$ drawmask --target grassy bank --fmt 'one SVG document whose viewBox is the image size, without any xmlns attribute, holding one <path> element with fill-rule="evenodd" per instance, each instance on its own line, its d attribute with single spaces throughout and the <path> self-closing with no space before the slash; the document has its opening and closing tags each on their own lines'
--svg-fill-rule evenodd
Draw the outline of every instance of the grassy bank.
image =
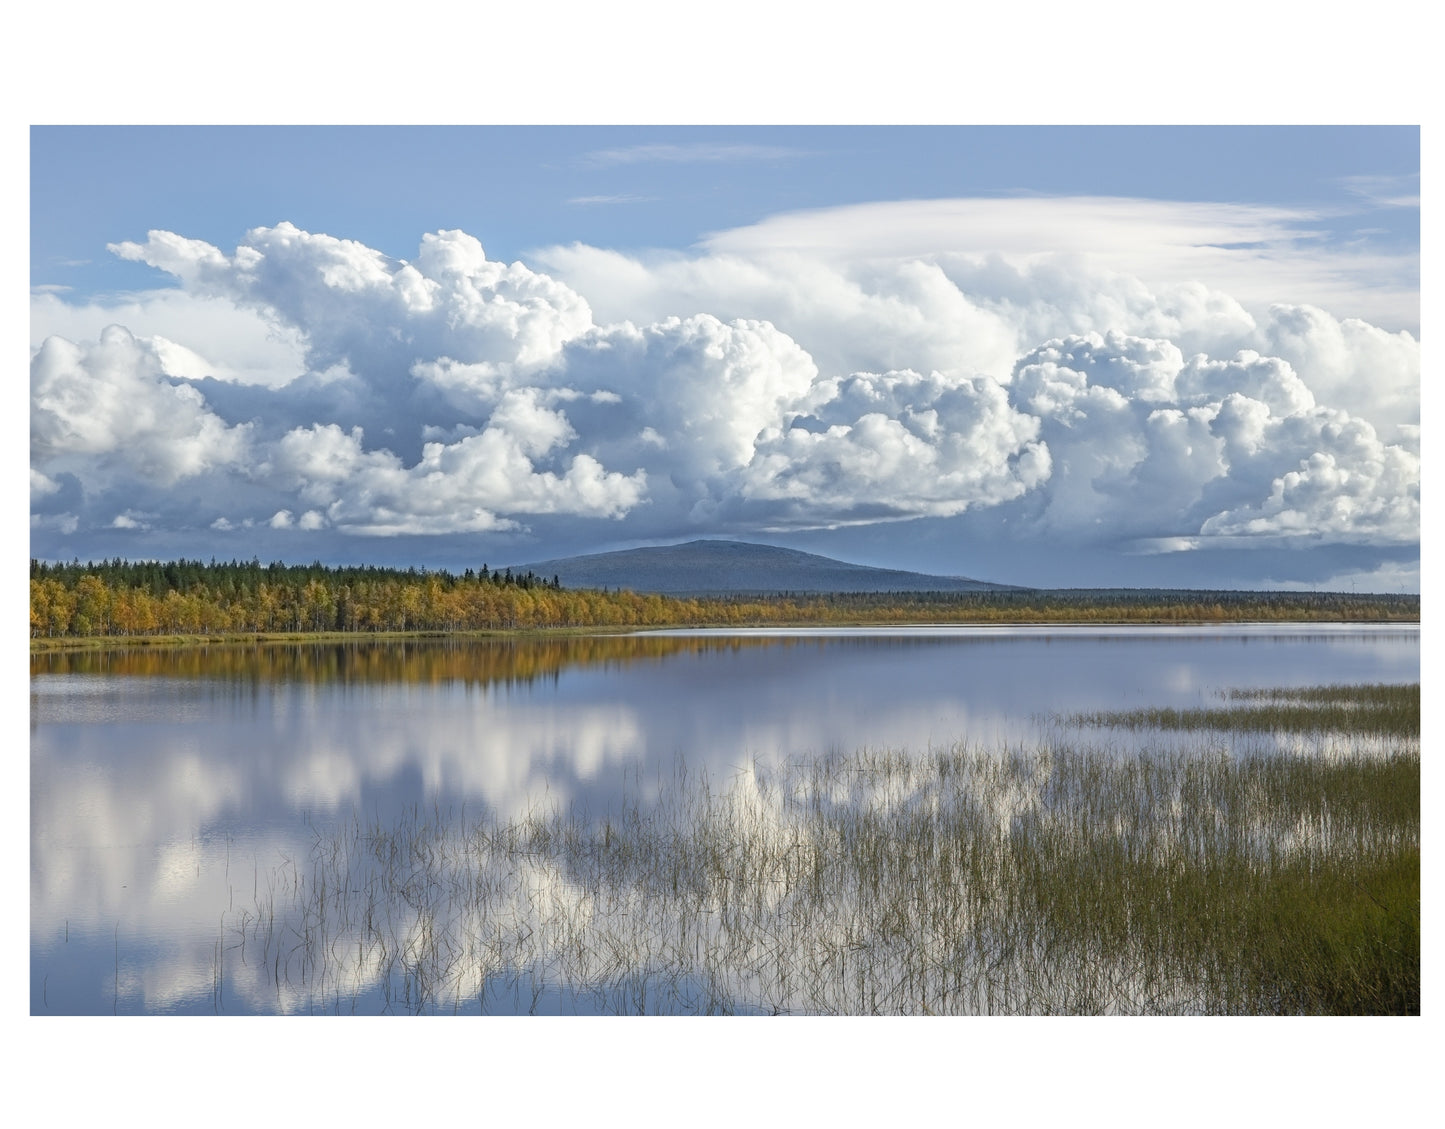
<svg viewBox="0 0 1445 1129">
<path fill-rule="evenodd" d="M 267 632 L 242 632 L 195 634 L 120 635 L 64 637 L 38 637 L 30 639 L 30 653 L 35 654 L 87 651 L 243 646 L 248 645 L 291 645 L 408 642 L 446 640 L 567 637 L 614 633 L 614 628 L 552 627 L 548 628 L 441 631 L 437 630 L 360 632 L 350 631 Z"/>
</svg>

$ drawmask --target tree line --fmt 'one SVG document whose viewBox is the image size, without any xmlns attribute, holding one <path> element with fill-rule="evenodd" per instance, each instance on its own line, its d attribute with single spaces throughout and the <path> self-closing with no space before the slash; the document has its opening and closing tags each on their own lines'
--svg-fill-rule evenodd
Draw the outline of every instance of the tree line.
<svg viewBox="0 0 1445 1129">
<path fill-rule="evenodd" d="M 304 633 L 456 632 L 555 628 L 944 622 L 1017 623 L 1036 622 L 1419 621 L 1419 596 L 1299 592 L 1014 589 L 978 592 L 841 593 L 674 597 L 629 591 L 563 588 L 558 579 L 487 568 L 455 572 L 361 566 L 290 565 L 216 561 L 47 563 L 31 559 L 30 634 L 32 639 Z"/>
</svg>

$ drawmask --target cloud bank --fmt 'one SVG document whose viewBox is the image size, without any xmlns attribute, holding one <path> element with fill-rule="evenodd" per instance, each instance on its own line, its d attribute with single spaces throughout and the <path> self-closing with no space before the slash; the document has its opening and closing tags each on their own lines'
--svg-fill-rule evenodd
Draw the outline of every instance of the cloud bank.
<svg viewBox="0 0 1445 1129">
<path fill-rule="evenodd" d="M 1262 248 L 1307 245 L 1300 214 L 1212 205 L 1122 207 L 1118 202 L 1021 200 L 875 205 L 779 218 L 711 238 L 692 255 L 629 256 L 585 245 L 542 249 L 531 266 L 490 261 L 478 239 L 459 230 L 425 234 L 412 261 L 286 223 L 253 229 L 232 252 L 164 230 L 110 250 L 166 273 L 178 284 L 110 309 L 68 306 L 53 292 L 34 297 L 31 384 L 32 536 L 40 547 L 99 530 L 192 538 L 195 554 L 244 555 L 257 532 L 294 541 L 293 555 L 342 556 L 345 539 L 488 534 L 539 544 L 562 526 L 601 541 L 836 528 L 989 514 L 1022 544 L 1111 546 L 1137 553 L 1287 543 L 1408 546 L 1419 541 L 1419 341 L 1407 330 L 1371 323 L 1351 300 L 1409 302 L 1370 287 L 1382 264 L 1333 260 L 1306 302 L 1297 295 L 1311 249 L 1260 270 Z"/>
</svg>

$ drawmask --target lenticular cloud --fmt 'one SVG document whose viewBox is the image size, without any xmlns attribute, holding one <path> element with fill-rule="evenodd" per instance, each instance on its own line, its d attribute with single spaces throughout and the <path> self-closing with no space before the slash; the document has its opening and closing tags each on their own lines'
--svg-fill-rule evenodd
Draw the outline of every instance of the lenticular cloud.
<svg viewBox="0 0 1445 1129">
<path fill-rule="evenodd" d="M 780 255 L 725 240 L 695 258 L 648 262 L 590 248 L 550 249 L 550 273 L 488 260 L 480 241 L 459 230 L 425 235 L 414 261 L 286 224 L 253 230 L 233 252 L 161 230 L 111 250 L 170 274 L 193 299 L 249 312 L 302 350 L 299 370 L 255 381 L 195 371 L 217 344 L 187 339 L 184 323 L 145 338 L 116 325 L 88 344 L 50 336 L 33 355 L 30 377 L 33 527 L 199 530 L 215 541 L 254 528 L 296 538 L 518 532 L 553 519 L 621 524 L 633 538 L 831 527 L 1005 509 L 1017 533 L 1103 544 L 1279 543 L 1284 538 L 1405 545 L 1419 536 L 1418 341 L 1309 306 L 1278 304 L 1255 310 L 1187 278 L 1161 291 L 1077 259 L 946 255 L 843 261 L 836 256 Z"/>
</svg>

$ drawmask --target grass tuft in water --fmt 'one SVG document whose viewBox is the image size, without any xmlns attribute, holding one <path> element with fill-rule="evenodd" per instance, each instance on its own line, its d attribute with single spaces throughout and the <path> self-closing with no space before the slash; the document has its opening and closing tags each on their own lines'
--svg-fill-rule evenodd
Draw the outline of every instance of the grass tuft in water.
<svg viewBox="0 0 1445 1129">
<path fill-rule="evenodd" d="M 1419 761 L 1418 742 L 1388 752 L 1323 759 L 1279 754 L 1235 758 L 1208 747 L 1122 754 L 1060 742 L 1014 749 L 866 750 L 770 768 L 752 764 L 722 789 L 680 765 L 671 782 L 596 820 L 574 810 L 538 809 L 517 820 L 472 819 L 416 808 L 398 821 L 318 836 L 309 873 L 281 872 L 242 928 L 262 955 L 255 974 L 278 999 L 363 1000 L 384 1010 L 563 1011 L 618 1013 L 1016 1014 L 1035 1013 L 1419 1013 Z"/>
<path fill-rule="evenodd" d="M 1127 729 L 1200 730 L 1247 732 L 1315 733 L 1332 731 L 1351 734 L 1396 737 L 1420 734 L 1420 685 L 1381 685 L 1231 690 L 1224 693 L 1230 701 L 1248 701 L 1260 704 L 1195 709 L 1145 708 L 1122 711 L 1099 711 L 1069 715 L 1065 723 L 1083 726 Z"/>
</svg>

